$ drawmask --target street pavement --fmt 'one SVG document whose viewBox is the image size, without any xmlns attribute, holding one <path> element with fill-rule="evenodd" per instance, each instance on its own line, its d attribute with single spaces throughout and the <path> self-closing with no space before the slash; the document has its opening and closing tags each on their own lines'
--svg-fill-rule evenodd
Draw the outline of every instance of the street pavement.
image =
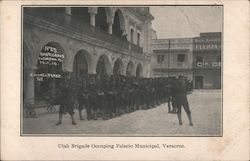
<svg viewBox="0 0 250 161">
<path fill-rule="evenodd" d="M 78 110 L 76 112 L 76 119 L 77 125 L 72 125 L 70 117 L 68 114 L 63 116 L 63 123 L 58 126 L 55 125 L 58 120 L 58 113 L 42 113 L 38 115 L 38 118 L 23 118 L 23 134 L 73 134 L 89 136 L 218 136 L 222 135 L 222 101 L 221 90 L 195 90 L 192 94 L 188 95 L 188 98 L 194 126 L 189 126 L 187 115 L 182 108 L 183 125 L 179 125 L 178 122 L 177 115 L 168 113 L 167 104 L 163 104 L 155 108 L 144 110 L 140 110 L 130 113 L 108 120 L 79 120 Z M 83 114 L 86 118 L 86 113 Z"/>
</svg>

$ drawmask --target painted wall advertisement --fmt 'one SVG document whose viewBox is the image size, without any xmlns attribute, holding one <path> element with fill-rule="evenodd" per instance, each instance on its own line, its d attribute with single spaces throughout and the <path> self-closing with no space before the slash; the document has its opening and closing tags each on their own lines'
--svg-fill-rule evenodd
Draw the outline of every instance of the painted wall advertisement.
<svg viewBox="0 0 250 161">
<path fill-rule="evenodd" d="M 46 45 L 42 50 L 39 55 L 38 60 L 38 68 L 36 72 L 35 73 L 31 73 L 30 76 L 35 77 L 37 81 L 43 81 L 45 77 L 46 78 L 62 78 L 62 64 L 64 57 L 65 56 L 61 53 L 59 53 L 57 48 L 52 46 Z"/>
<path fill-rule="evenodd" d="M 194 50 L 220 50 L 221 48 L 221 38 L 195 38 L 194 41 Z"/>
</svg>

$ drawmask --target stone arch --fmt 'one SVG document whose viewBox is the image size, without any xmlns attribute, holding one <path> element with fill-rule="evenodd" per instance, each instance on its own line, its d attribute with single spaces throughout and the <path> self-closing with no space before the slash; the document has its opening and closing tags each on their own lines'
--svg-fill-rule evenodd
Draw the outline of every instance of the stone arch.
<svg viewBox="0 0 250 161">
<path fill-rule="evenodd" d="M 64 62 L 64 54 L 65 56 L 63 49 L 59 43 L 50 41 L 45 44 L 41 50 L 37 60 L 36 71 L 35 69 L 34 74 L 35 96 L 35 101 L 45 101 L 49 99 L 57 97 L 56 96 L 56 92 L 59 87 L 60 82 L 63 75 L 62 63 Z"/>
<path fill-rule="evenodd" d="M 113 68 L 113 74 L 115 75 L 116 74 L 125 75 L 124 64 L 120 58 L 117 58 L 114 63 Z"/>
<path fill-rule="evenodd" d="M 143 69 L 141 63 L 138 63 L 136 69 L 136 77 L 143 77 Z"/>
<path fill-rule="evenodd" d="M 134 74 L 134 63 L 131 61 L 129 61 L 126 67 L 126 76 L 133 76 Z"/>
<path fill-rule="evenodd" d="M 57 54 L 61 55 L 61 57 L 55 57 L 59 59 L 60 58 L 61 62 L 59 61 L 53 61 L 57 63 L 57 66 L 56 64 L 54 65 L 50 63 L 48 64 L 52 67 L 57 67 L 61 68 L 62 71 L 62 65 L 64 61 L 65 55 L 65 53 L 62 47 L 58 42 L 50 41 L 45 44 L 44 45 L 40 52 L 39 52 L 37 61 L 36 62 L 36 67 L 39 68 L 39 65 L 44 65 L 46 64 L 42 64 L 43 60 L 41 60 L 41 57 L 50 57 L 54 58 L 54 56 L 49 56 L 43 55 L 47 53 Z M 45 63 L 45 61 L 49 62 L 46 60 L 44 60 Z"/>
<path fill-rule="evenodd" d="M 108 56 L 104 54 L 100 55 L 97 59 L 96 64 L 96 73 L 101 75 L 104 74 L 110 74 L 108 75 L 112 74 L 112 67 Z"/>
<path fill-rule="evenodd" d="M 95 69 L 94 64 L 93 65 L 95 58 L 95 51 L 93 47 L 93 46 L 84 43 L 80 43 L 76 41 L 69 40 L 68 46 L 67 46 L 69 50 L 68 58 L 65 65 L 66 70 L 70 72 L 73 72 L 73 65 L 76 54 L 81 51 L 82 52 L 84 53 L 87 59 L 88 63 L 88 72 L 92 74 Z"/>
<path fill-rule="evenodd" d="M 85 50 L 82 49 L 80 50 L 75 54 L 72 65 L 73 67 L 72 66 L 73 72 L 73 76 L 76 78 L 80 77 L 83 74 L 88 74 L 91 69 L 91 63 L 92 63 L 90 54 Z"/>
<path fill-rule="evenodd" d="M 124 15 L 120 9 L 116 9 L 114 13 L 113 20 L 112 19 L 113 25 L 112 29 L 113 31 L 112 33 L 115 35 L 120 37 L 123 36 L 125 29 L 125 20 Z"/>
<path fill-rule="evenodd" d="M 54 42 L 58 45 L 56 46 L 60 46 L 61 49 L 64 54 L 64 61 L 62 63 L 62 68 L 64 72 L 65 68 L 65 67 L 69 58 L 69 56 L 68 56 L 70 52 L 69 53 L 70 48 L 68 47 L 68 43 L 66 39 L 62 39 L 61 37 L 54 34 L 49 34 L 45 36 L 44 39 L 41 40 L 35 45 L 34 50 L 35 59 L 38 60 L 39 55 L 45 45 L 49 42 Z M 33 61 L 33 65 L 31 66 L 36 67 L 37 65 L 37 61 Z"/>
</svg>

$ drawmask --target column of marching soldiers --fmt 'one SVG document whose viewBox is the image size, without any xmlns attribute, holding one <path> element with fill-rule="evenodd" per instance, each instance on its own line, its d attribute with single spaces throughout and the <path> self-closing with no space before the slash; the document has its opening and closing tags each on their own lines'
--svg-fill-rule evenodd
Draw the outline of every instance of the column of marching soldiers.
<svg viewBox="0 0 250 161">
<path fill-rule="evenodd" d="M 61 113 L 65 113 L 67 112 L 73 115 L 74 108 L 78 107 L 80 119 L 84 120 L 82 114 L 82 110 L 86 108 L 87 118 L 89 120 L 94 119 L 92 120 L 102 119 L 107 120 L 121 115 L 126 113 L 130 113 L 141 109 L 145 110 L 153 108 L 159 106 L 160 104 L 167 103 L 168 105 L 168 112 L 174 112 L 169 110 L 171 105 L 174 107 L 174 91 L 175 83 L 180 78 L 172 77 L 148 78 L 135 77 L 131 76 L 115 75 L 111 75 L 103 74 L 105 75 L 93 74 L 82 74 L 76 78 L 77 77 L 71 77 L 70 74 L 65 74 L 64 78 L 61 82 L 57 91 L 58 100 L 56 99 L 59 104 L 63 107 L 63 112 L 60 108 Z M 192 91 L 192 83 L 186 79 L 186 85 L 187 91 Z"/>
</svg>

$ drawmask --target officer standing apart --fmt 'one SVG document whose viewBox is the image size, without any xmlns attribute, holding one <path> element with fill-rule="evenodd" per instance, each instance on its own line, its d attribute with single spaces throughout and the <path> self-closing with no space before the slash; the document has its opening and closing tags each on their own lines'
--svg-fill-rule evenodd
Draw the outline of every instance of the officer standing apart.
<svg viewBox="0 0 250 161">
<path fill-rule="evenodd" d="M 59 119 L 56 125 L 60 125 L 62 122 L 63 113 L 64 115 L 66 112 L 70 114 L 72 122 L 72 125 L 76 125 L 76 123 L 74 117 L 74 111 L 73 107 L 74 103 L 74 99 L 75 99 L 71 88 L 70 85 L 70 73 L 65 73 L 64 79 L 63 81 L 59 95 L 60 106 L 59 111 Z"/>
<path fill-rule="evenodd" d="M 181 110 L 182 105 L 188 117 L 189 121 L 189 125 L 192 126 L 193 126 L 193 123 L 191 117 L 191 113 L 190 111 L 188 102 L 187 97 L 187 92 L 186 81 L 184 77 L 182 76 L 181 75 L 175 84 L 174 90 L 176 102 L 177 110 L 177 114 L 179 122 L 179 125 L 182 125 Z"/>
</svg>

